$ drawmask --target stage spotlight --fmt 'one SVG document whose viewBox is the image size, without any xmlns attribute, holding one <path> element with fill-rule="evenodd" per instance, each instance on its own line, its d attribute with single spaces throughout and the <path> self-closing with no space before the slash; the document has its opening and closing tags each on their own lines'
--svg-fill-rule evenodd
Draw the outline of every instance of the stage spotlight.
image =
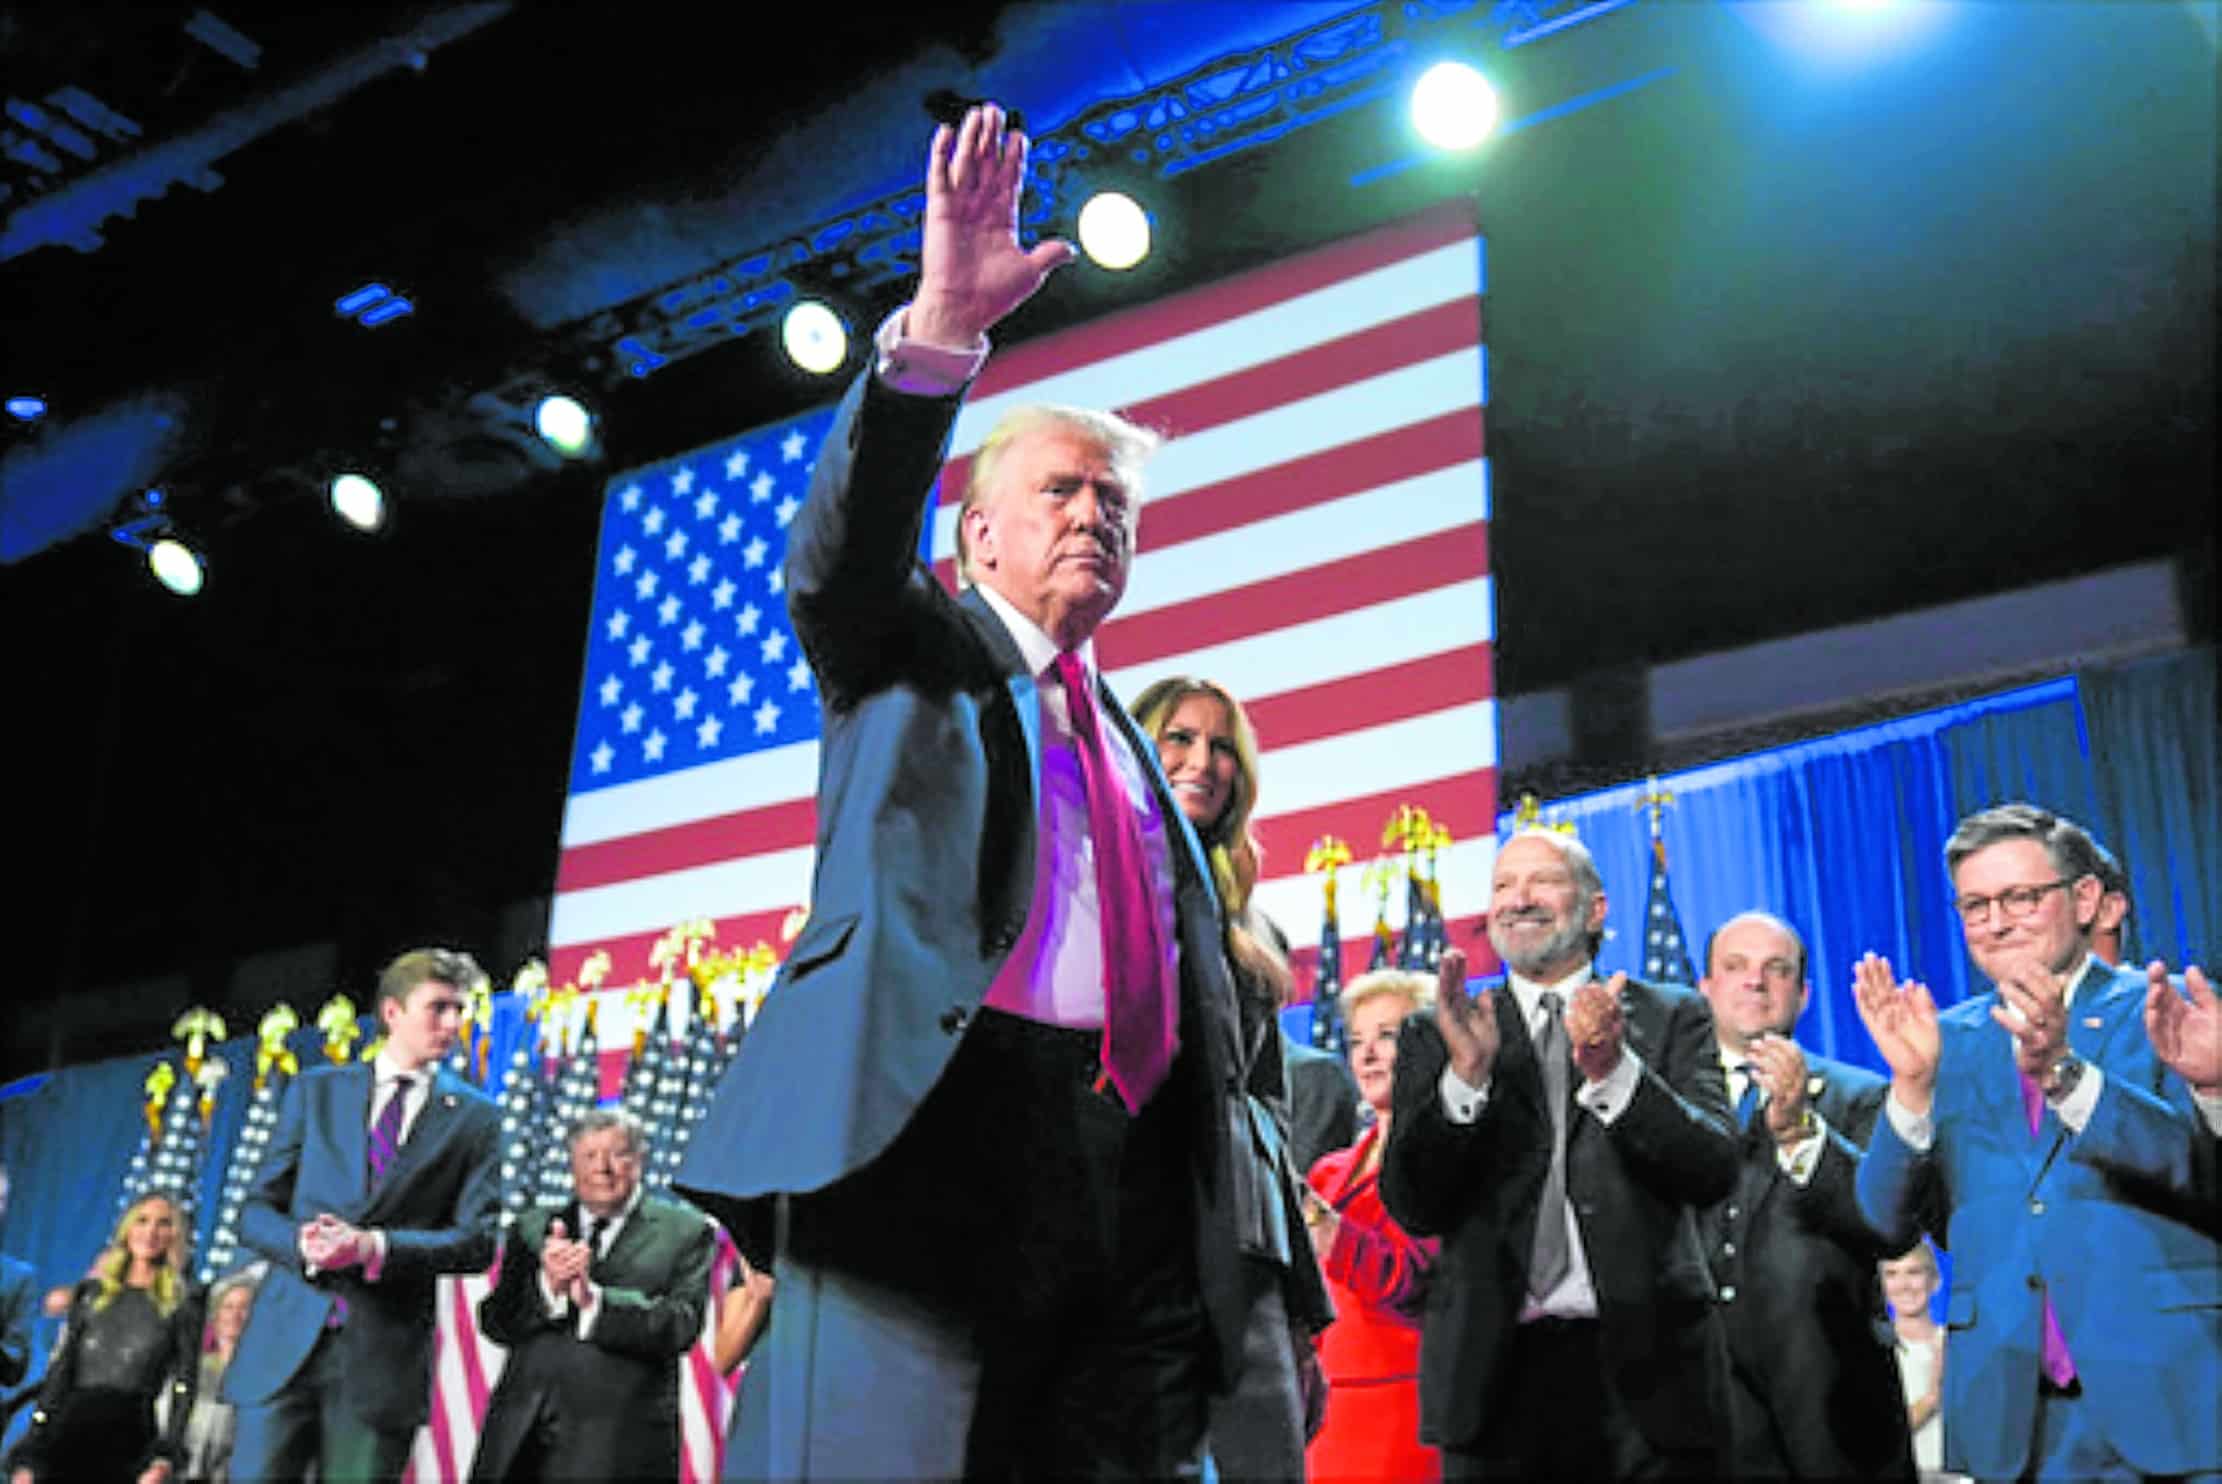
<svg viewBox="0 0 2222 1484">
<path fill-rule="evenodd" d="M 543 397 L 534 410 L 533 424 L 540 437 L 566 458 L 582 457 L 592 445 L 592 417 L 582 403 L 566 395 L 556 394 Z"/>
<path fill-rule="evenodd" d="M 175 535 L 165 535 L 148 544 L 146 554 L 148 565 L 155 578 L 166 588 L 179 596 L 190 597 L 201 592 L 205 579 L 205 569 L 202 557 Z"/>
<path fill-rule="evenodd" d="M 848 355 L 848 336 L 846 327 L 838 314 L 820 300 L 804 299 L 793 305 L 782 318 L 781 341 L 786 354 L 798 367 L 814 374 L 825 375 L 840 370 Z"/>
<path fill-rule="evenodd" d="M 45 414 L 48 408 L 43 398 L 29 394 L 10 396 L 5 403 L 7 413 L 18 421 L 27 423 L 36 421 Z"/>
<path fill-rule="evenodd" d="M 1481 73 L 1465 63 L 1443 62 L 1428 68 L 1417 81 L 1411 95 L 1411 115 L 1415 126 L 1424 139 L 1441 149 L 1459 151 L 1475 147 L 1495 129 L 1499 116 L 1499 104 L 1495 91 Z"/>
<path fill-rule="evenodd" d="M 1095 193 L 1083 206 L 1077 218 L 1077 232 L 1081 248 L 1096 265 L 1115 272 L 1131 268 L 1147 257 L 1151 247 L 1151 222 L 1148 214 L 1133 198 L 1118 192 L 1108 191 Z"/>
<path fill-rule="evenodd" d="M 375 531 L 383 525 L 386 513 L 385 498 L 381 489 L 375 482 L 360 474 L 349 472 L 334 477 L 328 488 L 328 499 L 333 511 L 350 526 L 365 532 Z"/>
</svg>

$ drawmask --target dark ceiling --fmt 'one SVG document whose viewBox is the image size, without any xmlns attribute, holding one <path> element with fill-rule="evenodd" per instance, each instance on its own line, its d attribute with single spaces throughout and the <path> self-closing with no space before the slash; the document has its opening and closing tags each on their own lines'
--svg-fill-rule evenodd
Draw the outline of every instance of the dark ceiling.
<svg viewBox="0 0 2222 1484">
<path fill-rule="evenodd" d="M 500 912 L 551 885 L 600 490 L 606 476 L 827 398 L 751 334 L 633 381 L 609 350 L 616 328 L 651 318 L 655 295 L 909 185 L 935 87 L 1010 98 L 1043 128 L 1351 9 L 1324 5 L 1031 4 L 849 9 L 781 22 L 654 5 L 299 7 L 255 2 L 217 12 L 259 50 L 250 69 L 189 32 L 192 5 L 0 8 L 0 88 L 10 100 L 0 393 L 37 390 L 54 411 L 0 433 L 6 691 L 19 766 L 10 942 L 32 970 L 6 1071 L 149 1044 L 177 1002 L 85 1015 L 31 1007 L 126 981 L 185 974 L 197 999 L 220 997 L 231 961 L 264 947 L 331 941 L 351 979 L 400 944 L 441 937 L 491 944 Z M 1858 59 L 1807 52 L 1780 17 L 1833 8 L 1641 0 L 1509 51 L 1506 33 L 1581 7 L 1537 3 L 1383 5 L 1376 92 L 1274 142 L 1152 183 L 1163 250 L 1128 278 L 1072 269 L 1010 329 L 1020 338 L 1466 192 L 1487 231 L 1501 682 L 1512 693 L 2153 557 L 2175 560 L 2195 622 L 2211 635 L 2215 391 L 2215 6 L 1934 4 L 1935 32 Z M 1395 112 L 1396 70 L 1444 38 L 1478 47 L 1519 125 L 1472 159 L 1420 159 Z M 545 473 L 464 413 L 472 394 L 548 383 L 585 391 L 602 414 L 604 461 Z M 215 173 L 98 222 L 102 246 L 22 245 L 72 189 L 215 141 Z M 162 594 L 103 529 L 153 482 L 211 547 L 211 585 L 192 603 Z M 71 87 L 138 123 L 141 135 L 26 165 L 16 100 L 41 107 Z M 343 536 L 318 505 L 316 481 L 346 460 L 383 471 L 399 508 L 380 538 Z M 368 280 L 407 294 L 416 313 L 371 331 L 333 315 L 335 297 Z M 1598 767 L 1640 771 L 1648 743 L 1637 728 Z M 860 320 L 893 304 L 898 287 L 848 285 Z"/>
</svg>

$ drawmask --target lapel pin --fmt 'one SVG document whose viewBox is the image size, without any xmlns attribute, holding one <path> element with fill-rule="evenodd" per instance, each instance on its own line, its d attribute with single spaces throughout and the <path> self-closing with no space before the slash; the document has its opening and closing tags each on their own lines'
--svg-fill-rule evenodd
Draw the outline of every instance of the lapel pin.
<svg viewBox="0 0 2222 1484">
<path fill-rule="evenodd" d="M 1824 1079 L 1818 1075 L 1814 1075 L 1808 1078 L 1807 1091 L 1809 1096 L 1818 1096 L 1824 1089 Z"/>
<path fill-rule="evenodd" d="M 452 1094 L 447 1094 L 442 1097 L 442 1106 L 449 1108 L 457 1106 L 457 1098 Z"/>
<path fill-rule="evenodd" d="M 2083 1022 L 2086 1028 L 2091 1029 L 2100 1029 L 2103 1023 L 2102 1018 L 2098 1016 L 2087 1016 Z"/>
</svg>

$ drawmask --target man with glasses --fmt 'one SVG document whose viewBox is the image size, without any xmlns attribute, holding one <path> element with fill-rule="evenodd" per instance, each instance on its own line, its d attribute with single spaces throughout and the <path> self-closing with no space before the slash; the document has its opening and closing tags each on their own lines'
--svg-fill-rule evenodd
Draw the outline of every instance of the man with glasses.
<svg viewBox="0 0 2222 1484">
<path fill-rule="evenodd" d="M 1953 1344 L 1945 1379 L 1945 1468 L 1988 1478 L 2124 1478 L 2222 1473 L 2222 1409 L 2214 1405 L 2222 1359 L 2222 1251 L 2215 1240 L 2213 1143 L 2186 1084 L 2157 1059 L 2141 1024 L 2149 993 L 2175 994 L 2160 964 L 2143 973 L 2112 970 L 2091 952 L 2104 889 L 2096 845 L 2077 824 L 2020 802 L 1964 818 L 1945 847 L 1969 955 L 1995 988 L 1940 1014 L 1924 985 L 1898 982 L 1887 960 L 1868 954 L 1855 971 L 1859 1010 L 1892 1074 L 1891 1091 L 1859 1175 L 1859 1201 L 1871 1221 L 1907 1245 L 1922 1224 L 1949 1242 L 1955 1260 L 1949 1315 Z"/>
</svg>

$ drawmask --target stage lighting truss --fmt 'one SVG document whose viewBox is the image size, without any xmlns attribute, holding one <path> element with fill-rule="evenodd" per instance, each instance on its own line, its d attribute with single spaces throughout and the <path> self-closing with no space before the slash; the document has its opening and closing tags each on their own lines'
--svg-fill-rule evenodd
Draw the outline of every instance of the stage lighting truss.
<svg viewBox="0 0 2222 1484">
<path fill-rule="evenodd" d="M 1034 140 L 1022 220 L 1029 229 L 1065 231 L 1095 187 L 1090 175 L 1108 158 L 1167 180 L 1248 150 L 1269 146 L 1299 130 L 1397 93 L 1404 65 L 1435 50 L 1459 54 L 1490 42 L 1507 50 L 1565 33 L 1630 5 L 1634 0 L 1379 0 L 1261 47 L 1229 54 L 1149 92 L 1097 105 Z M 925 196 L 916 187 L 890 195 L 799 235 L 731 260 L 712 271 L 592 317 L 581 329 L 578 359 L 599 355 L 613 377 L 648 377 L 664 366 L 776 323 L 801 293 L 795 275 L 839 282 L 844 293 L 860 295 L 915 274 Z"/>
</svg>

